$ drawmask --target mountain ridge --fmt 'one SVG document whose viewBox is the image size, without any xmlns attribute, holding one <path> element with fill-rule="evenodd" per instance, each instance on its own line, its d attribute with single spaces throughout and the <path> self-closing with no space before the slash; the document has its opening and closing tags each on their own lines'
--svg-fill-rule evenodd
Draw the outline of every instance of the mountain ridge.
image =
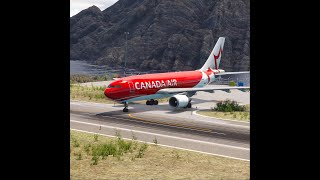
<svg viewBox="0 0 320 180">
<path fill-rule="evenodd" d="M 208 57 L 215 43 L 220 36 L 226 37 L 222 59 L 220 67 L 228 71 L 244 71 L 250 69 L 250 0 L 222 0 L 210 1 L 188 0 L 184 1 L 148 0 L 138 0 L 134 1 L 126 0 L 120 0 L 113 5 L 102 11 L 97 6 L 92 6 L 84 10 L 70 18 L 70 59 L 85 60 L 98 64 L 113 66 L 124 66 L 125 44 L 125 31 L 130 33 L 127 37 L 128 48 L 127 53 L 127 67 L 142 70 L 163 70 L 167 71 L 188 70 L 192 70 L 200 68 L 204 63 Z"/>
</svg>

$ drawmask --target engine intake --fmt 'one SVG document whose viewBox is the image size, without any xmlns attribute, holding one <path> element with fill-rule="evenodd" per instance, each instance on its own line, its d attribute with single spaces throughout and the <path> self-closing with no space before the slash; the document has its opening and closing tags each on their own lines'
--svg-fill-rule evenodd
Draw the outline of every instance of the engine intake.
<svg viewBox="0 0 320 180">
<path fill-rule="evenodd" d="M 172 96 L 169 100 L 169 105 L 172 107 L 182 108 L 183 107 L 187 107 L 188 104 L 190 100 L 186 95 L 176 95 Z"/>
</svg>

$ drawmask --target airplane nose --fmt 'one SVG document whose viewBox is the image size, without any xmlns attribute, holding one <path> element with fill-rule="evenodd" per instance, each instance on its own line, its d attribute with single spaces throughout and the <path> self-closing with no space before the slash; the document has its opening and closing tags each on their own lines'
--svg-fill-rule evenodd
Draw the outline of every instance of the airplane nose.
<svg viewBox="0 0 320 180">
<path fill-rule="evenodd" d="M 104 95 L 107 97 L 109 97 L 110 93 L 110 88 L 106 88 L 104 91 Z"/>
</svg>

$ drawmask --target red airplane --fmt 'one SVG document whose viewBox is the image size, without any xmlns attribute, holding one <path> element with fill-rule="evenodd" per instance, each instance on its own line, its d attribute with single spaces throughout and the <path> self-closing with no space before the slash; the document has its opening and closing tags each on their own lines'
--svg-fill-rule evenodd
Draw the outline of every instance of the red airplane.
<svg viewBox="0 0 320 180">
<path fill-rule="evenodd" d="M 216 75 L 236 74 L 249 73 L 248 71 L 244 72 L 226 72 L 219 68 L 225 38 L 220 36 L 209 57 L 201 69 L 189 71 L 162 73 L 139 75 L 125 77 L 117 79 L 110 84 L 104 91 L 105 96 L 114 101 L 124 104 L 123 112 L 128 112 L 128 102 L 143 100 L 147 100 L 146 105 L 157 105 L 158 103 L 157 99 L 170 97 L 169 102 L 169 106 L 180 108 L 191 108 L 191 97 L 198 91 L 214 92 L 214 90 L 222 90 L 228 92 L 232 89 L 238 89 L 240 90 L 249 89 L 249 87 L 215 87 L 205 88 L 206 85 L 214 81 Z"/>
</svg>

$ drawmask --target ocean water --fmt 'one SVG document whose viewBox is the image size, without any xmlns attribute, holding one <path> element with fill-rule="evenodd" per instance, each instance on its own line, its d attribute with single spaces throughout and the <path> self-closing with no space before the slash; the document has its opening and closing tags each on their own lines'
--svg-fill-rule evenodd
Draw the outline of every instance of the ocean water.
<svg viewBox="0 0 320 180">
<path fill-rule="evenodd" d="M 118 73 L 118 74 L 122 72 L 119 68 L 119 70 L 112 69 L 106 66 L 102 66 L 90 64 L 85 61 L 78 61 L 70 60 L 70 74 L 79 74 L 96 75 L 102 75 L 109 74 Z"/>
<path fill-rule="evenodd" d="M 91 64 L 85 61 L 80 61 L 70 60 L 70 74 L 77 74 L 96 75 L 103 75 L 107 74 L 110 76 L 112 76 L 112 74 L 117 74 L 121 76 L 122 78 L 124 75 L 124 69 L 122 68 L 111 68 L 107 66 L 104 66 Z M 155 73 L 159 71 L 140 71 L 133 69 L 127 69 L 126 72 L 126 76 L 142 74 L 151 73 Z"/>
</svg>

